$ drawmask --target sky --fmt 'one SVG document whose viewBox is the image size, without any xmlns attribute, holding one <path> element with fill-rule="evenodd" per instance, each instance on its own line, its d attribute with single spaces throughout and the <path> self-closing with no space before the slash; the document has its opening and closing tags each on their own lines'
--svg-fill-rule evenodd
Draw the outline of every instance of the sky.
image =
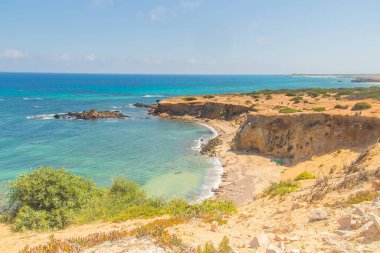
<svg viewBox="0 0 380 253">
<path fill-rule="evenodd" d="M 380 73 L 380 0 L 374 0 L 32 0 L 0 0 L 0 72 L 47 72 L 158 74 L 279 74 L 302 73 Z"/>
</svg>

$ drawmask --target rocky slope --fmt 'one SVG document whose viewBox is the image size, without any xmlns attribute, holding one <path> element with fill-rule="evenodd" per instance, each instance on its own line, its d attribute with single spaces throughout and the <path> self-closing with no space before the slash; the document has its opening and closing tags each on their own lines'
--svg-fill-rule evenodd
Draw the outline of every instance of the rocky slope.
<svg viewBox="0 0 380 253">
<path fill-rule="evenodd" d="M 322 155 L 341 148 L 361 147 L 376 143 L 380 137 L 380 119 L 376 117 L 367 117 L 343 115 L 332 115 L 324 113 L 314 113 L 302 114 L 282 115 L 266 115 L 250 114 L 237 133 L 232 146 L 233 150 L 246 150 L 255 151 L 280 158 L 291 158 L 293 162 L 307 159 L 315 155 Z"/>
<path fill-rule="evenodd" d="M 170 116 L 182 116 L 187 115 L 200 118 L 218 119 L 231 120 L 242 114 L 247 112 L 252 111 L 252 108 L 247 106 L 224 103 L 209 102 L 203 103 L 194 102 L 182 103 L 167 103 L 164 101 L 160 101 L 158 105 L 156 113 L 161 114 L 165 113 Z"/>
</svg>

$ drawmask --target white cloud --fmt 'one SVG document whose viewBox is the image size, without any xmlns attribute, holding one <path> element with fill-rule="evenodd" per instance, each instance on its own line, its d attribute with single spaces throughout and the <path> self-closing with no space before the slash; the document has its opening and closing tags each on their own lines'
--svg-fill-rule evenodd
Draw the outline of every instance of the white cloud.
<svg viewBox="0 0 380 253">
<path fill-rule="evenodd" d="M 95 61 L 97 57 L 96 56 L 95 54 L 88 54 L 90 55 L 86 55 L 84 58 L 85 61 Z"/>
<path fill-rule="evenodd" d="M 60 54 L 56 54 L 54 55 L 54 59 L 61 61 L 63 61 L 68 62 L 72 60 L 72 56 L 71 58 L 70 54 L 66 53 L 62 53 Z"/>
<path fill-rule="evenodd" d="M 91 4 L 95 6 L 102 6 L 113 5 L 114 1 L 112 0 L 91 0 Z"/>
<path fill-rule="evenodd" d="M 166 14 L 167 14 L 167 8 L 164 6 L 158 6 L 150 11 L 150 17 L 151 21 L 157 21 L 162 20 L 164 19 Z"/>
<path fill-rule="evenodd" d="M 154 59 L 149 57 L 145 57 L 143 60 L 144 63 L 150 65 L 158 65 L 162 63 L 163 63 L 163 61 L 159 59 Z"/>
<path fill-rule="evenodd" d="M 8 49 L 0 53 L 0 58 L 13 59 L 18 59 L 28 57 L 29 55 L 28 53 L 20 50 L 12 49 Z"/>
<path fill-rule="evenodd" d="M 201 0 L 181 0 L 180 3 L 180 7 L 184 9 L 191 10 L 195 9 L 196 8 L 201 4 Z"/>
</svg>

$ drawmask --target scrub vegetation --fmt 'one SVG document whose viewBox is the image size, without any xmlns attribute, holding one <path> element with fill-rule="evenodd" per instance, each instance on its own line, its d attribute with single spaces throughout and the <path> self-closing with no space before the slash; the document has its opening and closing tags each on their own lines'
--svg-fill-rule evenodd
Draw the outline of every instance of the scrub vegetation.
<svg viewBox="0 0 380 253">
<path fill-rule="evenodd" d="M 125 178 L 116 178 L 109 189 L 96 186 L 93 182 L 80 176 L 74 175 L 63 169 L 55 169 L 51 167 L 41 167 L 21 176 L 14 181 L 10 182 L 6 205 L 2 212 L 3 220 L 10 222 L 14 231 L 62 229 L 72 224 L 85 223 L 96 221 L 121 221 L 138 218 L 150 218 L 165 215 L 178 219 L 186 220 L 196 218 L 209 222 L 216 221 L 222 224 L 224 216 L 236 213 L 236 207 L 230 202 L 220 202 L 209 200 L 192 204 L 183 199 L 175 199 L 167 201 L 161 198 L 148 196 L 136 183 Z"/>
</svg>

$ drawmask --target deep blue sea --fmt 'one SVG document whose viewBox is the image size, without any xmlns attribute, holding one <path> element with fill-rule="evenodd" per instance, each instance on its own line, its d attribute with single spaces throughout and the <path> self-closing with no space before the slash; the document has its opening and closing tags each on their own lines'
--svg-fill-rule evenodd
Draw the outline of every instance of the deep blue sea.
<svg viewBox="0 0 380 253">
<path fill-rule="evenodd" d="M 217 159 L 199 155 L 197 149 L 200 138 L 209 138 L 214 134 L 211 130 L 201 125 L 161 119 L 154 117 L 147 117 L 146 109 L 132 107 L 135 102 L 152 103 L 159 99 L 181 95 L 246 92 L 263 89 L 300 88 L 311 87 L 353 87 L 350 79 L 313 78 L 282 76 L 210 75 L 113 75 L 91 74 L 54 74 L 0 73 L 0 180 L 8 180 L 39 166 L 48 165 L 58 168 L 63 167 L 73 172 L 92 179 L 100 185 L 110 185 L 113 178 L 121 176 L 135 180 L 151 193 L 170 197 L 181 196 L 189 199 L 210 194 L 210 185 L 215 184 L 220 170 Z M 51 115 L 57 113 L 88 110 L 94 108 L 101 110 L 119 110 L 125 114 L 136 117 L 124 120 L 100 120 L 92 121 L 70 120 L 53 120 Z"/>
</svg>

